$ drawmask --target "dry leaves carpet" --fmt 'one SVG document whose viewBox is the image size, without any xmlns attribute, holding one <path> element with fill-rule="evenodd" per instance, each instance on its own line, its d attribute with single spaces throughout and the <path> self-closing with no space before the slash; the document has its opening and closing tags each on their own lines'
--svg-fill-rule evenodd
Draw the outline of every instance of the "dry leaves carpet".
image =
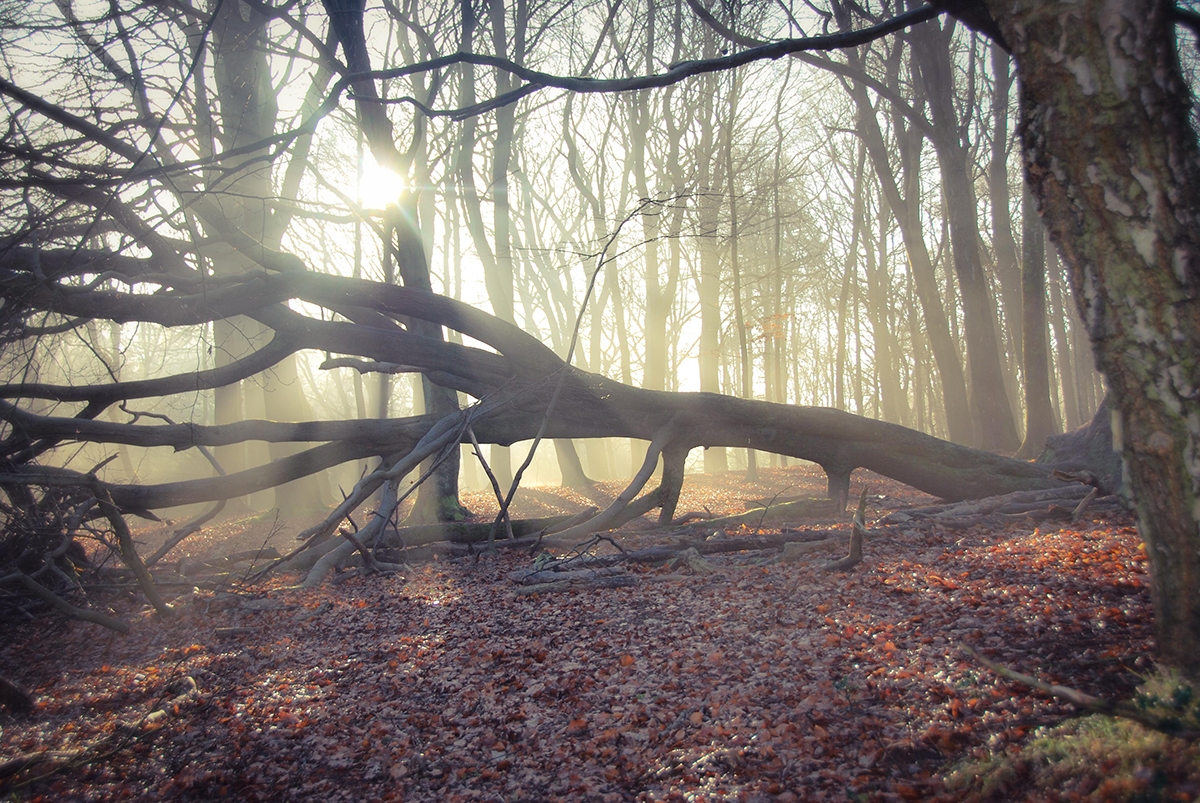
<svg viewBox="0 0 1200 803">
<path fill-rule="evenodd" d="M 713 555 L 714 573 L 656 582 L 668 569 L 632 568 L 644 581 L 632 588 L 521 596 L 507 575 L 532 564 L 527 553 L 419 566 L 409 575 L 359 577 L 307 593 L 288 589 L 295 576 L 215 595 L 174 589 L 181 616 L 163 623 L 127 594 L 108 601 L 115 611 L 138 624 L 128 637 L 48 614 L 37 622 L 4 630 L 0 674 L 24 684 L 40 699 L 35 712 L 23 719 L 1 714 L 0 761 L 23 754 L 59 755 L 11 777 L 7 795 L 26 801 L 367 801 L 634 801 L 957 800 L 941 780 L 957 760 L 1014 751 L 1037 728 L 1071 715 L 1070 707 L 993 676 L 957 651 L 965 643 L 1002 663 L 1096 693 L 1128 695 L 1149 659 L 1150 625 L 1144 561 L 1130 518 L 1119 513 L 1064 529 L 1015 522 L 988 530 L 896 529 L 867 543 L 864 562 L 847 574 L 823 573 L 813 562 L 762 566 Z M 741 512 L 741 498 L 820 491 L 824 479 L 807 468 L 768 470 L 757 486 L 733 478 L 690 481 L 679 511 Z M 283 552 L 299 527 L 259 522 L 238 530 L 236 521 L 198 535 L 180 551 L 255 547 L 270 535 Z M 900 506 L 934 501 L 886 479 L 856 476 L 853 495 L 865 482 L 872 496 L 868 521 Z M 526 516 L 574 510 L 587 499 L 544 488 L 525 497 Z M 662 543 L 663 534 L 622 532 L 617 537 L 626 547 Z M 481 514 L 489 503 L 481 494 L 467 500 Z M 812 526 L 848 528 L 845 520 Z"/>
</svg>

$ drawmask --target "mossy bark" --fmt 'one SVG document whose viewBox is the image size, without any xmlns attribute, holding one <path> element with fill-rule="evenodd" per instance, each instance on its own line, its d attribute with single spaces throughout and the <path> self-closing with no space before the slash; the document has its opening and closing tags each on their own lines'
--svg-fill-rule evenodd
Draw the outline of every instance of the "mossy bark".
<svg viewBox="0 0 1200 803">
<path fill-rule="evenodd" d="M 1134 505 L 1150 559 L 1159 658 L 1195 678 L 1200 676 L 1200 376 L 1200 153 L 1189 119 L 1190 95 L 1180 70 L 1170 3 L 1133 0 L 1063 2 L 994 0 L 987 3 L 1016 59 L 1021 101 L 1021 133 L 1028 178 L 1049 231 L 1069 268 L 1073 292 L 1089 331 L 1097 362 L 1110 387 L 1115 443 L 1124 460 L 1125 488 Z"/>
</svg>

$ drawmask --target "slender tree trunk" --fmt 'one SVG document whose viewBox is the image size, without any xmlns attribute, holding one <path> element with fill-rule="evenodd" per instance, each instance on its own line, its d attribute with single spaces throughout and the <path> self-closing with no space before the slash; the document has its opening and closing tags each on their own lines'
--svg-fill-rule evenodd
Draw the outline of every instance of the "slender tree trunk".
<svg viewBox="0 0 1200 803">
<path fill-rule="evenodd" d="M 1023 336 L 1023 367 L 1025 402 L 1025 438 L 1015 457 L 1031 460 L 1043 451 L 1047 437 L 1054 434 L 1053 410 L 1050 398 L 1050 379 L 1048 359 L 1046 310 L 1045 257 L 1043 225 L 1036 212 L 1031 194 L 1026 187 L 1022 200 L 1023 236 L 1022 244 L 1023 254 L 1021 276 Z"/>
<path fill-rule="evenodd" d="M 951 250 L 963 306 L 963 323 L 966 336 L 970 382 L 970 405 L 975 446 L 989 450 L 1012 451 L 1019 446 L 1015 417 L 1005 389 L 1004 374 L 1000 365 L 994 303 L 982 265 L 979 247 L 980 239 L 970 153 L 954 105 L 955 85 L 949 47 L 951 26 L 943 29 L 932 23 L 914 30 L 913 64 L 919 66 L 920 80 L 929 101 L 933 125 L 938 135 L 934 142 L 940 168 L 951 234 Z"/>
<path fill-rule="evenodd" d="M 951 335 L 946 313 L 940 297 L 934 266 L 923 237 L 919 214 L 917 189 L 919 180 L 917 160 L 920 147 L 913 139 L 912 132 L 897 132 L 908 198 L 903 196 L 890 162 L 890 151 L 884 140 L 875 111 L 870 104 L 865 87 L 855 82 L 849 86 L 859 114 L 862 139 L 882 189 L 899 225 L 926 323 L 926 329 L 941 382 L 950 441 L 967 443 L 973 440 L 965 378 L 957 347 Z"/>
<path fill-rule="evenodd" d="M 1056 248 L 1052 247 L 1048 249 L 1049 255 L 1049 293 L 1051 312 L 1051 324 L 1056 345 L 1056 361 L 1063 402 L 1064 429 L 1070 431 L 1087 422 L 1080 418 L 1076 389 L 1076 383 L 1071 342 L 1067 330 L 1068 315 L 1063 303 L 1061 285 L 1062 274 Z"/>
<path fill-rule="evenodd" d="M 705 80 L 705 90 L 702 96 L 700 117 L 703 127 L 696 153 L 699 164 L 698 181 L 702 194 L 697 200 L 700 230 L 700 284 L 699 288 L 701 323 L 699 365 L 701 391 L 720 392 L 721 383 L 719 374 L 721 359 L 719 336 L 721 325 L 720 296 L 720 264 L 716 248 L 717 204 L 714 197 L 720 192 L 720 181 L 712 155 L 714 145 L 712 132 L 713 96 L 716 91 L 715 81 L 710 78 Z M 728 460 L 725 448 L 711 448 L 704 451 L 704 469 L 706 473 L 720 473 L 728 470 Z"/>
<path fill-rule="evenodd" d="M 1013 223 L 1010 208 L 1008 161 L 1010 140 L 1008 126 L 1012 80 L 1009 54 L 993 42 L 990 52 L 993 78 L 993 88 L 991 109 L 992 123 L 992 137 L 990 158 L 988 164 L 988 180 L 996 281 L 1002 305 L 1014 371 L 1016 362 L 1023 351 L 1022 326 L 1020 314 L 1022 302 L 1020 293 L 1021 275 L 1013 232 Z"/>
<path fill-rule="evenodd" d="M 729 116 L 726 133 L 725 152 L 725 177 L 728 188 L 730 211 L 730 260 L 734 313 L 741 372 L 740 390 L 742 398 L 753 399 L 753 369 L 748 341 L 749 337 L 745 315 L 741 281 L 741 264 L 739 260 L 739 225 L 737 187 L 733 158 L 733 143 L 736 127 L 738 94 L 740 90 L 740 83 L 737 79 L 738 72 L 730 73 Z M 745 455 L 747 467 L 746 475 L 747 481 L 758 481 L 757 459 L 754 450 L 747 449 Z"/>
</svg>

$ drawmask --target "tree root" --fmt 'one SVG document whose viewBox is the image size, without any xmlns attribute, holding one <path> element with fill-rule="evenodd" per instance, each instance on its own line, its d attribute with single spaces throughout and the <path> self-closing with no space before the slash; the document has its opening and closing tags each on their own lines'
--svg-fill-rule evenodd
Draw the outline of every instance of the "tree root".
<svg viewBox="0 0 1200 803">
<path fill-rule="evenodd" d="M 1200 740 L 1200 730 L 1181 727 L 1178 720 L 1155 716 L 1128 702 L 1096 697 L 1073 688 L 1047 683 L 1036 678 L 1016 671 L 989 660 L 968 645 L 959 645 L 962 651 L 996 674 L 1068 701 L 1085 710 L 1095 713 L 1128 719 L 1165 734 L 1191 741 Z"/>
</svg>

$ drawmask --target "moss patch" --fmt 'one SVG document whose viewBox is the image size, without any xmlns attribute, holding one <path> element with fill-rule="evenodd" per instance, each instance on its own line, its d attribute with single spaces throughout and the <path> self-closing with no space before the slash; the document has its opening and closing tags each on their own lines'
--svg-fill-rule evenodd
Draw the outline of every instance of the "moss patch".
<svg viewBox="0 0 1200 803">
<path fill-rule="evenodd" d="M 946 787 L 968 801 L 1123 801 L 1145 803 L 1200 800 L 1200 745 L 1150 730 L 1133 722 L 1095 715 L 1035 731 L 1030 741 L 1007 752 L 959 765 L 946 779 Z"/>
</svg>

